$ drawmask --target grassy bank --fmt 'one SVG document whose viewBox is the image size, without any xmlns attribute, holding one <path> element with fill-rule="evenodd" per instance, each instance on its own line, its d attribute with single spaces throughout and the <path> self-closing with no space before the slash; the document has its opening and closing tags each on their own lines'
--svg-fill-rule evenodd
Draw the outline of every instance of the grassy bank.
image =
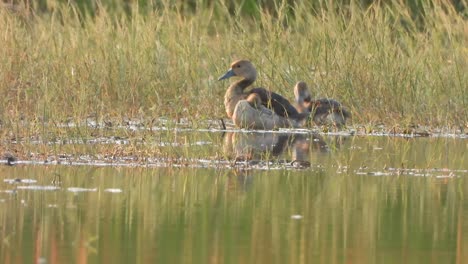
<svg viewBox="0 0 468 264">
<path fill-rule="evenodd" d="M 421 14 L 415 17 L 414 7 L 397 4 L 372 4 L 364 6 L 355 3 L 311 9 L 306 3 L 294 5 L 279 1 L 264 9 L 256 8 L 253 15 L 235 3 L 211 2 L 202 8 L 174 8 L 164 1 L 143 12 L 135 5 L 95 5 L 93 15 L 84 12 L 77 6 L 48 1 L 48 6 L 36 12 L 23 7 L 0 9 L 0 94 L 0 118 L 2 135 L 46 133 L 56 124 L 68 121 L 79 123 L 91 116 L 99 121 L 119 122 L 128 118 L 136 118 L 148 121 L 163 117 L 174 119 L 186 118 L 196 126 L 202 120 L 225 117 L 222 99 L 228 83 L 216 81 L 234 59 L 247 58 L 253 61 L 259 71 L 258 84 L 293 98 L 292 87 L 297 80 L 305 80 L 317 96 L 339 99 L 354 113 L 353 123 L 361 125 L 383 124 L 390 126 L 427 125 L 431 127 L 443 127 L 466 128 L 468 112 L 468 69 L 467 28 L 466 15 L 443 1 L 434 0 L 420 6 Z M 29 124 L 24 128 L 19 128 L 22 124 Z"/>
</svg>

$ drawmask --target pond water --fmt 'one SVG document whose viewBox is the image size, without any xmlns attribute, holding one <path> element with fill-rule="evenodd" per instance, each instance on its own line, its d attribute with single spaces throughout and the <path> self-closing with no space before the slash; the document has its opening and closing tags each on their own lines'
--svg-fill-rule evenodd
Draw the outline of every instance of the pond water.
<svg viewBox="0 0 468 264">
<path fill-rule="evenodd" d="M 130 159 L 112 160 L 107 159 L 87 160 L 81 157 L 50 160 L 45 162 L 19 160 L 12 166 L 0 165 L 0 263 L 468 263 L 468 203 L 463 199 L 468 193 L 468 163 L 465 155 L 468 145 L 467 139 L 440 137 L 412 138 L 400 137 L 270 133 L 217 133 L 188 131 L 178 135 L 179 140 L 160 138 L 152 143 L 161 150 L 178 154 L 149 157 L 143 162 Z"/>
</svg>

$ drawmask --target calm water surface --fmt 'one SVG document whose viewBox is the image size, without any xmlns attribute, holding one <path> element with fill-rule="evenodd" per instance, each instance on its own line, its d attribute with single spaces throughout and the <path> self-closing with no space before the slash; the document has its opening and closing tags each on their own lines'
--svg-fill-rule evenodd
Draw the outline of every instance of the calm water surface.
<svg viewBox="0 0 468 264">
<path fill-rule="evenodd" d="M 254 133 L 233 133 L 221 134 L 187 132 L 182 144 L 168 144 L 168 148 L 188 160 L 168 166 L 163 159 L 148 159 L 146 166 L 123 165 L 115 166 L 91 165 L 34 165 L 18 163 L 14 166 L 0 165 L 0 263 L 468 263 L 468 205 L 464 199 L 468 192 L 468 160 L 465 155 L 468 145 L 467 139 L 439 138 L 351 137 Z"/>
</svg>

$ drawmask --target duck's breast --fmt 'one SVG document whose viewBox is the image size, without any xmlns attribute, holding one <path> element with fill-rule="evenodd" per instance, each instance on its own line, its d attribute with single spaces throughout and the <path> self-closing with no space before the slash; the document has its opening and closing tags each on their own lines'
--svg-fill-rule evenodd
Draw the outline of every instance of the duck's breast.
<svg viewBox="0 0 468 264">
<path fill-rule="evenodd" d="M 232 118 L 236 107 L 240 101 L 245 99 L 247 95 L 243 94 L 230 94 L 226 93 L 224 100 L 225 109 L 228 117 L 231 118 Z"/>
</svg>

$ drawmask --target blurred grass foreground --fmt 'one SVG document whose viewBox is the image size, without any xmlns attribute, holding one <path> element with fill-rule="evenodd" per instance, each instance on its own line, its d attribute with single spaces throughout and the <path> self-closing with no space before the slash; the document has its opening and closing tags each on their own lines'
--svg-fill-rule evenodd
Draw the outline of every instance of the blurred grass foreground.
<svg viewBox="0 0 468 264">
<path fill-rule="evenodd" d="M 216 81 L 234 59 L 247 58 L 253 61 L 259 72 L 257 84 L 276 91 L 292 99 L 292 87 L 297 80 L 307 81 L 317 97 L 331 97 L 343 102 L 354 113 L 353 124 L 418 125 L 464 129 L 468 126 L 467 58 L 468 48 L 467 1 L 416 0 L 402 1 L 284 1 L 247 0 L 197 1 L 163 0 L 119 1 L 115 0 L 87 1 L 14 1 L 4 0 L 0 4 L 0 124 L 3 137 L 13 130 L 19 131 L 18 123 L 30 128 L 25 134 L 31 134 L 38 124 L 56 124 L 70 121 L 78 123 L 91 116 L 100 121 L 134 118 L 145 120 L 164 118 L 179 120 L 183 118 L 195 124 L 201 121 L 225 117 L 222 99 L 228 83 Z"/>
</svg>

